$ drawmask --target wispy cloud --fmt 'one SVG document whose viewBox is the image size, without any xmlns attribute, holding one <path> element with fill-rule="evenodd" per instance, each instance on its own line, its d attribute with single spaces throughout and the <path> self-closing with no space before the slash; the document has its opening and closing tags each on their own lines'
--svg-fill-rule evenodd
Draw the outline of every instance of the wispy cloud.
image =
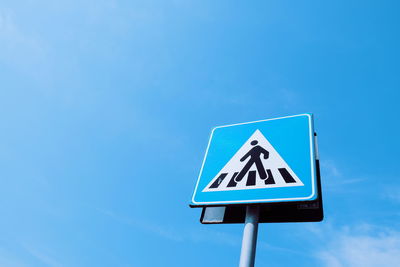
<svg viewBox="0 0 400 267">
<path fill-rule="evenodd" d="M 400 203 L 400 187 L 398 186 L 392 186 L 388 187 L 384 190 L 383 191 L 382 196 L 384 199 L 388 199 L 394 202 L 399 203 Z"/>
<path fill-rule="evenodd" d="M 171 228 L 165 227 L 167 226 L 158 225 L 149 221 L 142 220 L 136 219 L 118 214 L 110 210 L 96 208 L 96 210 L 102 214 L 107 216 L 120 223 L 128 225 L 157 235 L 170 240 L 175 241 L 179 241 L 179 242 L 184 240 L 183 236 L 177 231 L 175 231 Z"/>
<path fill-rule="evenodd" d="M 46 71 L 48 71 L 47 65 L 48 59 L 46 51 L 46 46 L 38 36 L 23 29 L 19 24 L 14 12 L 9 9 L 0 9 L 0 43 L 2 44 L 2 48 L 0 52 L 0 58 L 5 63 L 23 73 L 35 78 L 38 78 L 38 74 L 41 79 L 45 72 L 42 68 L 46 67 Z"/>
<path fill-rule="evenodd" d="M 361 183 L 361 182 L 365 181 L 365 178 L 356 177 L 348 178 L 348 176 L 343 174 L 336 162 L 332 160 L 321 160 L 321 169 L 322 183 L 325 189 L 333 191 L 339 191 L 337 190 L 343 191 L 344 188 L 351 184 Z"/>
<path fill-rule="evenodd" d="M 214 243 L 231 246 L 239 246 L 241 241 L 241 237 L 239 235 L 235 235 L 228 233 L 225 232 L 208 229 L 203 229 L 199 231 L 191 231 L 187 234 L 188 240 L 188 241 L 197 242 L 203 242 Z"/>
<path fill-rule="evenodd" d="M 342 175 L 338 168 L 336 163 L 332 160 L 321 160 L 321 168 L 325 171 L 328 176 L 337 177 L 343 176 Z"/>
<path fill-rule="evenodd" d="M 25 267 L 29 266 L 29 265 L 25 263 L 15 255 L 14 255 L 5 249 L 4 248 L 0 248 L 0 266 L 6 266 L 21 267 Z"/>
<path fill-rule="evenodd" d="M 269 251 L 274 251 L 280 253 L 290 254 L 295 255 L 300 255 L 304 256 L 304 254 L 302 251 L 298 251 L 291 249 L 286 248 L 273 245 L 264 241 L 258 241 L 257 244 L 257 249 L 261 249 Z"/>
<path fill-rule="evenodd" d="M 169 226 L 165 224 L 157 224 L 148 220 L 133 218 L 127 216 L 123 216 L 112 211 L 103 209 L 95 209 L 99 212 L 107 216 L 120 223 L 129 225 L 136 228 L 146 232 L 154 234 L 162 238 L 173 241 L 178 242 L 190 242 L 199 243 L 203 242 L 221 244 L 231 246 L 239 246 L 241 241 L 241 235 L 234 235 L 222 231 L 218 231 L 209 229 L 194 229 L 180 228 Z"/>
<path fill-rule="evenodd" d="M 55 259 L 47 253 L 43 251 L 38 249 L 36 246 L 32 246 L 27 244 L 23 244 L 23 246 L 28 253 L 41 263 L 47 265 L 45 266 L 50 266 L 55 267 L 64 266 L 59 261 Z"/>
<path fill-rule="evenodd" d="M 153 222 L 146 221 L 142 219 L 131 218 L 126 216 L 122 216 L 112 211 L 103 209 L 95 209 L 99 212 L 107 216 L 120 223 L 129 225 L 138 229 L 158 236 L 165 239 L 176 242 L 195 243 L 205 243 L 225 246 L 234 247 L 236 249 L 240 249 L 242 238 L 242 232 L 240 231 L 234 234 L 225 231 L 215 230 L 215 226 L 208 225 L 210 226 L 199 225 L 199 227 L 186 228 L 169 226 L 165 224 L 159 225 Z M 273 245 L 260 239 L 258 242 L 258 249 L 261 250 L 281 252 L 288 254 L 304 256 L 301 251 L 297 251 L 290 249 Z"/>
<path fill-rule="evenodd" d="M 35 265 L 56 267 L 65 266 L 57 260 L 51 254 L 48 249 L 44 249 L 43 247 L 36 244 L 28 243 L 24 241 L 19 242 L 17 251 L 15 246 L 13 250 L 7 250 L 6 247 L 0 247 L 0 266 L 24 267 L 28 266 L 32 266 L 33 262 Z M 22 253 L 21 255 L 18 251 L 20 247 Z M 26 255 L 30 255 L 27 258 Z"/>
<path fill-rule="evenodd" d="M 324 241 L 326 245 L 314 254 L 317 259 L 325 266 L 329 267 L 352 266 L 356 267 L 383 266 L 397 266 L 400 262 L 400 232 L 388 228 L 367 224 L 361 224 L 357 226 L 349 227 L 343 227 L 339 230 L 330 224 L 326 224 L 322 227 L 316 226 L 308 228 L 314 235 Z"/>
</svg>

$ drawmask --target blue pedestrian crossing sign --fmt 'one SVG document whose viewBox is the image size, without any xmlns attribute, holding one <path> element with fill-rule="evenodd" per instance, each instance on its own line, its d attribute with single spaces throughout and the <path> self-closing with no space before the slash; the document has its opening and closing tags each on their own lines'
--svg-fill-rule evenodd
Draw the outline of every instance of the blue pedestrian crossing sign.
<svg viewBox="0 0 400 267">
<path fill-rule="evenodd" d="M 195 188 L 191 202 L 191 206 L 212 206 L 234 204 L 264 203 L 298 201 L 308 201 L 315 200 L 318 196 L 315 160 L 315 151 L 313 121 L 312 114 L 302 114 L 286 117 L 215 127 L 211 134 L 206 153 Z"/>
</svg>

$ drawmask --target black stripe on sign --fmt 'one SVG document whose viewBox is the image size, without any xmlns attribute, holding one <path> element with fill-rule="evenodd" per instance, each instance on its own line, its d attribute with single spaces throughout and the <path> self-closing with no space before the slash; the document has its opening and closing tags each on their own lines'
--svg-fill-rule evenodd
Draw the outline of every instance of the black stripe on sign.
<svg viewBox="0 0 400 267">
<path fill-rule="evenodd" d="M 248 174 L 248 178 L 246 184 L 246 186 L 254 186 L 256 183 L 256 173 L 258 172 L 254 171 L 250 171 Z"/>
<path fill-rule="evenodd" d="M 235 182 L 235 178 L 238 174 L 238 172 L 235 172 L 232 177 L 227 186 L 228 187 L 236 187 L 237 183 Z"/>
<path fill-rule="evenodd" d="M 221 184 L 224 179 L 228 174 L 229 173 L 222 173 L 214 182 L 209 188 L 216 188 Z"/>
<path fill-rule="evenodd" d="M 270 169 L 266 169 L 267 177 L 268 178 L 264 181 L 266 185 L 269 184 L 275 184 L 275 183 L 272 173 Z"/>
<path fill-rule="evenodd" d="M 279 171 L 286 183 L 296 183 L 296 182 L 289 172 L 288 172 L 286 168 L 278 168 Z"/>
</svg>

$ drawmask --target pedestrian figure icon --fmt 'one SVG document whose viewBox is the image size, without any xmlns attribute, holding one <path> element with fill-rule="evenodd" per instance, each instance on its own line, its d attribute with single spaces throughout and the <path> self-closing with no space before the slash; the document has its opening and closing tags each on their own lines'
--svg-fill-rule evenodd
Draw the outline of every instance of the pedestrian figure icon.
<svg viewBox="0 0 400 267">
<path fill-rule="evenodd" d="M 240 159 L 241 162 L 245 161 L 249 156 L 250 158 L 244 167 L 236 177 L 235 180 L 236 182 L 240 182 L 252 166 L 254 163 L 256 167 L 259 175 L 261 179 L 265 179 L 267 176 L 266 172 L 261 161 L 261 154 L 263 154 L 263 159 L 268 159 L 269 155 L 269 152 L 259 145 L 257 140 L 253 140 L 250 144 L 254 147 Z"/>
<path fill-rule="evenodd" d="M 208 184 L 203 190 L 203 192 L 214 191 L 219 191 L 242 190 L 280 187 L 299 186 L 304 185 L 294 172 L 275 149 L 272 145 L 259 130 L 256 130 L 219 172 Z"/>
</svg>

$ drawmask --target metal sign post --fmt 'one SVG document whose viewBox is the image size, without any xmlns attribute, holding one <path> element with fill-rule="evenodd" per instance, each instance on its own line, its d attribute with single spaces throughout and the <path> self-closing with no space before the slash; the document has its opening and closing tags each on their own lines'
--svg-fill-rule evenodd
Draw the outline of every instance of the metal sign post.
<svg viewBox="0 0 400 267">
<path fill-rule="evenodd" d="M 241 252 L 240 261 L 239 267 L 254 267 L 256 248 L 258 230 L 259 212 L 259 206 L 246 206 L 246 215 L 243 236 Z"/>
</svg>

